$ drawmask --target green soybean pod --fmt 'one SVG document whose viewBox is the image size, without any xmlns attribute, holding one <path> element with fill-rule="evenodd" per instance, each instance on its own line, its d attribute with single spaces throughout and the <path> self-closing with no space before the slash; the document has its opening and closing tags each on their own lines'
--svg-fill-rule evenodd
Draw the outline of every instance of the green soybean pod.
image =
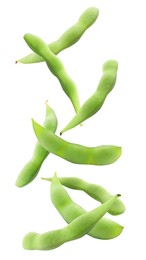
<svg viewBox="0 0 146 260">
<path fill-rule="evenodd" d="M 64 140 L 57 136 L 53 133 L 40 125 L 33 120 L 32 119 L 33 128 L 36 136 L 39 142 L 42 146 L 46 150 L 70 162 L 77 164 L 81 164 L 100 165 L 106 165 L 111 164 L 118 160 L 121 154 L 121 147 L 110 145 L 104 145 L 96 147 L 88 147 L 77 144 L 71 143 Z"/>
<path fill-rule="evenodd" d="M 84 33 L 96 20 L 99 14 L 99 10 L 95 7 L 90 7 L 84 11 L 81 15 L 79 19 L 76 24 L 75 24 L 65 32 L 55 41 L 49 44 L 48 45 L 49 49 L 55 54 L 57 54 L 63 50 L 75 44 L 81 37 Z M 43 62 L 44 61 L 43 57 L 42 57 L 35 53 L 32 53 L 16 61 L 18 62 L 26 64 L 31 63 Z"/>
<path fill-rule="evenodd" d="M 60 183 L 68 188 L 78 190 L 84 191 L 87 194 L 96 200 L 102 203 L 103 203 L 113 196 L 104 188 L 103 187 L 96 184 L 89 183 L 79 178 L 75 177 L 61 177 L 63 178 L 59 178 Z M 122 201 L 118 198 L 113 204 L 109 211 L 107 212 L 110 213 L 112 215 L 117 215 L 121 214 L 125 212 L 125 206 Z M 43 180 L 52 181 L 53 178 L 42 178 Z"/>
<path fill-rule="evenodd" d="M 57 175 L 53 175 L 55 177 L 48 179 L 52 181 L 51 186 L 50 193 L 53 204 L 64 219 L 67 223 L 70 223 L 75 219 L 86 212 L 85 210 L 73 201 L 67 192 L 64 188 L 61 183 L 63 178 L 58 178 Z M 90 236 L 99 239 L 104 239 L 104 240 L 108 239 L 112 239 L 120 235 L 123 229 L 123 227 L 117 223 L 107 218 L 103 217 L 93 228 L 88 234 Z M 73 180 L 77 178 L 69 178 L 71 180 L 69 181 Z M 118 199 L 112 204 L 115 205 Z M 65 180 L 68 180 L 68 178 L 65 178 Z M 110 212 L 110 208 L 109 211 L 107 212 Z M 113 208 L 113 206 L 110 207 Z"/>
<path fill-rule="evenodd" d="M 54 249 L 60 246 L 65 243 L 82 237 L 90 231 L 96 224 L 106 213 L 112 205 L 119 195 L 115 195 L 110 199 L 106 202 L 97 208 L 94 209 L 89 212 L 87 212 L 75 219 L 69 224 L 63 228 L 61 229 L 51 231 L 41 234 L 39 234 L 35 232 L 30 232 L 26 234 L 23 240 L 23 247 L 24 249 L 33 250 L 49 250 Z"/>
<path fill-rule="evenodd" d="M 36 36 L 31 34 L 26 34 L 25 36 L 24 34 L 24 39 L 30 48 L 36 53 L 43 57 L 46 62 L 48 67 L 53 74 L 53 75 L 57 77 L 62 87 L 62 88 L 71 101 L 76 112 L 79 110 L 80 104 L 78 96 L 78 94 L 76 86 L 72 79 L 69 77 L 60 59 L 54 54 L 51 51 L 47 45 L 43 40 Z"/>
<path fill-rule="evenodd" d="M 73 118 L 64 128 L 60 133 L 60 135 L 66 131 L 67 131 L 73 128 L 89 118 L 99 111 L 103 104 L 108 94 L 110 93 L 114 86 L 116 82 L 118 65 L 117 61 L 113 60 L 109 60 L 103 64 L 103 75 L 94 94 L 82 105 L 77 113 Z"/>
<path fill-rule="evenodd" d="M 28 161 L 19 174 L 16 181 L 16 186 L 18 187 L 22 187 L 28 184 L 33 181 L 33 180 L 37 175 L 42 165 L 42 164 L 48 155 L 50 153 L 47 151 L 37 142 L 35 146 L 33 154 L 31 160 Z M 46 102 L 46 114 L 43 126 L 45 127 L 45 129 L 55 132 L 57 128 L 57 124 L 58 124 L 55 112 L 54 111 Z"/>
</svg>

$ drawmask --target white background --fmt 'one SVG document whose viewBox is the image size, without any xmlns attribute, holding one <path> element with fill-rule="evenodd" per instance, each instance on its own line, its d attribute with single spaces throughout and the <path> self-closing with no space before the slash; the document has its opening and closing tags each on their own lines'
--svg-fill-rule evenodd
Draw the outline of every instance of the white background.
<svg viewBox="0 0 146 260">
<path fill-rule="evenodd" d="M 0 111 L 1 135 L 0 195 L 0 246 L 0 259 L 19 259 L 23 260 L 54 259 L 88 259 L 93 256 L 103 260 L 108 259 L 116 260 L 131 259 L 145 259 L 145 249 L 146 215 L 145 204 L 145 167 L 146 157 L 145 153 L 146 137 L 145 121 L 146 101 L 145 93 L 146 85 L 145 59 L 146 53 L 145 30 L 146 21 L 145 8 L 145 1 L 118 0 L 102 1 L 87 0 L 69 1 L 65 0 L 21 1 L 16 0 L 0 2 L 0 23 L 1 27 L 0 58 L 1 67 L 0 76 Z M 102 73 L 102 64 L 109 59 L 116 59 L 119 64 L 118 76 L 116 86 L 107 98 L 102 108 L 96 115 L 85 122 L 83 127 L 77 127 L 64 134 L 63 139 L 89 146 L 95 146 L 105 144 L 122 145 L 123 151 L 121 158 L 114 164 L 102 167 L 72 164 L 51 154 L 44 163 L 36 179 L 29 185 L 21 189 L 16 187 L 15 183 L 18 173 L 31 156 L 36 139 L 31 126 L 31 117 L 42 125 L 45 114 L 45 100 L 49 99 L 49 104 L 55 111 L 59 120 L 57 134 L 74 115 L 74 111 L 69 100 L 63 92 L 58 81 L 50 72 L 44 63 L 28 65 L 19 64 L 15 65 L 15 60 L 31 52 L 23 39 L 24 33 L 32 33 L 41 37 L 48 43 L 54 41 L 67 29 L 77 21 L 81 13 L 91 5 L 99 8 L 100 13 L 96 22 L 75 45 L 59 54 L 69 74 L 77 84 L 80 98 L 82 104 L 95 90 Z M 108 216 L 125 227 L 123 232 L 118 238 L 107 241 L 97 240 L 87 236 L 75 241 L 65 244 L 57 249 L 45 252 L 41 251 L 28 251 L 23 249 L 21 244 L 23 236 L 30 231 L 43 232 L 53 229 L 64 227 L 65 223 L 51 203 L 49 192 L 50 183 L 40 180 L 41 176 L 52 176 L 56 170 L 59 176 L 76 176 L 103 186 L 113 194 L 120 193 L 127 208 L 125 214 L 116 217 Z M 94 208 L 98 203 L 81 192 L 68 190 L 73 199 L 87 210 Z"/>
</svg>

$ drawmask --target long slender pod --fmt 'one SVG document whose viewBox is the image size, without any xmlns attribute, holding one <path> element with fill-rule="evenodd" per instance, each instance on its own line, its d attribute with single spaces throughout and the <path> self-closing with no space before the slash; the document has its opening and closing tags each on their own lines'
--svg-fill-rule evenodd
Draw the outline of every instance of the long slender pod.
<svg viewBox="0 0 146 260">
<path fill-rule="evenodd" d="M 64 128 L 60 133 L 61 134 L 71 129 L 80 124 L 84 121 L 91 117 L 100 110 L 108 94 L 110 93 L 114 86 L 116 82 L 118 65 L 117 61 L 113 60 L 108 60 L 110 61 L 105 62 L 103 66 L 103 75 L 94 94 L 82 105 L 77 113 L 73 118 Z"/>
<path fill-rule="evenodd" d="M 39 234 L 35 232 L 30 232 L 26 234 L 23 240 L 23 245 L 24 249 L 33 250 L 49 250 L 54 249 L 58 247 L 67 242 L 80 238 L 89 232 L 96 224 L 106 213 L 112 205 L 119 195 L 115 195 L 110 199 L 106 202 L 97 208 L 89 212 L 87 212 L 75 219 L 69 224 L 63 228 L 61 229 L 51 231 L 41 234 Z"/>
<path fill-rule="evenodd" d="M 106 190 L 106 189 L 99 185 L 95 184 L 89 183 L 79 178 L 75 177 L 60 177 L 59 179 L 60 183 L 68 188 L 72 189 L 79 190 L 83 191 L 96 200 L 102 203 L 103 203 L 113 196 Z M 125 206 L 122 201 L 118 198 L 113 204 L 112 206 L 108 212 L 109 213 L 112 215 L 117 215 L 121 214 L 125 212 Z M 53 178 L 42 178 L 43 180 L 52 181 Z M 57 180 L 56 181 L 57 183 Z M 59 184 L 58 185 L 59 187 Z M 61 191 L 61 188 L 60 189 Z M 63 191 L 63 188 L 62 189 Z"/>
<path fill-rule="evenodd" d="M 41 145 L 48 151 L 70 162 L 77 164 L 81 164 L 100 165 L 106 165 L 111 164 L 118 160 L 121 154 L 121 147 L 110 145 L 105 145 L 94 147 L 87 147 L 82 145 L 71 143 L 68 142 L 57 136 L 53 133 L 40 125 L 33 120 L 32 119 L 33 128 L 37 138 Z"/>
<path fill-rule="evenodd" d="M 22 169 L 17 178 L 16 182 L 16 186 L 21 187 L 22 187 L 28 184 L 33 181 L 33 180 L 37 175 L 40 169 L 42 164 L 48 155 L 50 153 L 44 149 L 40 144 L 38 141 L 35 146 L 34 151 L 32 157 L 26 164 Z M 57 128 L 57 120 L 56 115 L 54 111 L 46 102 L 46 114 L 43 126 L 44 126 L 44 128 L 51 131 L 51 132 L 55 132 Z"/>
<path fill-rule="evenodd" d="M 95 22 L 99 14 L 99 10 L 95 7 L 90 7 L 84 11 L 81 15 L 79 19 L 76 24 L 75 24 L 71 27 L 58 38 L 59 39 L 49 44 L 48 45 L 48 46 L 53 53 L 56 54 L 57 54 L 63 50 L 71 46 L 77 42 L 88 28 Z M 44 61 L 43 57 L 42 57 L 35 53 L 32 53 L 28 55 L 27 56 L 17 60 L 17 62 L 23 63 L 25 64 L 32 63 L 43 62 Z"/>
<path fill-rule="evenodd" d="M 62 87 L 62 88 L 71 101 L 76 112 L 79 110 L 80 106 L 80 104 L 77 90 L 76 86 L 74 82 L 69 76 L 66 71 L 63 64 L 59 58 L 54 54 L 51 51 L 47 45 L 43 40 L 36 36 L 31 34 L 27 34 L 23 36 L 25 37 L 24 38 L 29 47 L 36 53 L 43 57 L 48 67 L 55 77 L 57 77 Z"/>
<path fill-rule="evenodd" d="M 78 217 L 86 212 L 85 210 L 73 201 L 67 192 L 64 188 L 61 183 L 63 178 L 57 179 L 59 178 L 55 175 L 51 180 L 52 181 L 51 186 L 50 193 L 53 204 L 64 219 L 68 224 Z M 93 229 L 87 234 L 95 238 L 100 239 L 112 239 L 120 235 L 123 229 L 123 227 L 119 224 L 107 218 L 103 217 L 93 228 Z M 111 206 L 111 209 L 115 207 L 113 207 L 118 199 L 113 203 L 113 206 Z M 107 212 L 110 212 L 110 208 L 109 211 Z"/>
</svg>

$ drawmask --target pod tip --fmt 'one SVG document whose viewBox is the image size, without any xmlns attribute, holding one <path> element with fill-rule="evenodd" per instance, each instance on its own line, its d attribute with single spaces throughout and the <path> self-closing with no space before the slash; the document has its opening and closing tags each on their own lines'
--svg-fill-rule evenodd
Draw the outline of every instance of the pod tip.
<svg viewBox="0 0 146 260">
<path fill-rule="evenodd" d="M 35 123 L 35 120 L 33 118 L 31 119 L 32 123 Z"/>
<path fill-rule="evenodd" d="M 55 172 L 54 175 L 54 177 L 57 177 L 57 172 Z"/>
<path fill-rule="evenodd" d="M 37 248 L 34 247 L 35 241 L 35 240 L 39 234 L 35 232 L 29 232 L 29 233 L 25 235 L 22 242 L 23 248 L 29 250 L 33 250 Z"/>
<path fill-rule="evenodd" d="M 15 186 L 19 188 L 23 187 L 20 185 L 19 184 L 16 180 Z"/>
<path fill-rule="evenodd" d="M 45 103 L 45 105 L 48 105 L 48 100 L 46 100 Z"/>
</svg>

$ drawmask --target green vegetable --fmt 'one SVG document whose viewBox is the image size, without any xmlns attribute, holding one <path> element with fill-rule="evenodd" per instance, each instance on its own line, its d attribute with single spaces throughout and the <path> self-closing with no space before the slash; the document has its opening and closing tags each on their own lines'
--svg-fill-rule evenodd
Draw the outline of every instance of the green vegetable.
<svg viewBox="0 0 146 260">
<path fill-rule="evenodd" d="M 75 177 L 61 177 L 63 178 L 59 178 L 60 183 L 65 186 L 69 188 L 77 190 L 81 190 L 83 191 L 96 200 L 102 203 L 106 202 L 108 199 L 112 197 L 112 195 L 104 188 L 98 185 L 89 183 L 79 178 Z M 125 205 L 123 203 L 120 199 L 117 199 L 108 212 L 112 215 L 118 215 L 124 213 L 125 209 Z M 52 181 L 52 178 L 42 178 L 43 180 Z M 60 187 L 60 191 L 62 189 L 64 188 Z M 65 194 L 66 194 L 65 190 L 64 193 Z M 58 185 L 59 187 L 59 182 Z M 61 193 L 63 194 L 63 192 Z M 61 196 L 63 197 L 63 195 Z M 61 198 L 60 199 L 61 201 Z"/>
<path fill-rule="evenodd" d="M 48 179 L 52 181 L 50 193 L 52 202 L 53 204 L 64 219 L 67 223 L 70 223 L 75 219 L 81 215 L 83 215 L 86 211 L 73 201 L 64 188 L 61 184 L 61 182 L 65 182 L 66 181 L 68 185 L 68 179 L 69 179 L 70 183 L 69 187 L 73 186 L 77 178 L 61 178 L 58 179 L 57 175 L 53 176 L 55 177 Z M 98 239 L 111 239 L 116 237 L 120 235 L 123 229 L 123 227 L 117 223 L 111 220 L 104 217 L 91 229 L 93 230 L 89 231 L 88 235 Z M 118 201 L 120 199 L 117 199 L 113 204 L 109 210 L 110 213 Z M 73 185 L 71 184 L 71 181 L 73 181 Z M 112 197 L 111 195 L 110 198 Z"/>
<path fill-rule="evenodd" d="M 119 195 L 116 195 L 111 198 L 103 204 L 97 208 L 89 212 L 87 212 L 75 219 L 69 224 L 63 228 L 61 229 L 55 230 L 41 234 L 36 233 L 34 232 L 30 232 L 24 237 L 23 242 L 23 246 L 25 249 L 34 250 L 49 250 L 54 249 L 69 241 L 71 241 L 80 238 L 89 232 L 106 213 L 110 208 Z M 54 181 L 56 181 L 56 178 L 55 177 L 53 181 L 52 179 L 52 186 Z"/>
<path fill-rule="evenodd" d="M 53 74 L 57 77 L 62 87 L 62 88 L 71 101 L 76 112 L 78 111 L 80 106 L 77 89 L 75 84 L 71 78 L 70 78 L 65 69 L 63 64 L 59 58 L 54 54 L 51 51 L 47 45 L 43 40 L 36 36 L 31 34 L 26 34 L 24 37 L 25 40 L 29 47 L 36 53 L 43 57 L 46 62 L 48 67 Z"/>
<path fill-rule="evenodd" d="M 70 143 L 66 141 L 55 135 L 55 134 L 38 124 L 33 120 L 32 119 L 33 128 L 37 138 L 39 142 L 44 148 L 46 150 L 64 159 L 73 163 L 80 164 L 102 165 L 112 164 L 113 163 L 117 160 L 118 160 L 121 155 L 121 147 L 109 145 L 105 145 L 96 147 L 88 147 L 77 144 Z"/>
<path fill-rule="evenodd" d="M 71 46 L 77 42 L 88 28 L 95 22 L 99 14 L 99 10 L 97 8 L 93 7 L 90 7 L 84 11 L 80 17 L 77 23 L 70 28 L 59 37 L 59 39 L 53 42 L 48 45 L 49 49 L 55 54 L 57 54 L 63 50 Z M 24 63 L 31 63 L 42 62 L 44 61 L 43 57 L 40 56 L 35 53 L 32 53 L 27 56 L 18 60 L 17 61 L 17 62 Z"/>
<path fill-rule="evenodd" d="M 110 60 L 103 64 L 103 75 L 98 85 L 97 89 L 93 95 L 82 105 L 77 113 L 69 123 L 64 128 L 61 132 L 60 134 L 61 134 L 70 129 L 73 128 L 89 118 L 99 111 L 99 110 L 102 106 L 108 94 L 110 93 L 114 86 L 116 82 L 117 72 L 118 66 L 117 62 L 113 60 Z"/>
<path fill-rule="evenodd" d="M 19 174 L 16 181 L 16 186 L 21 187 L 22 187 L 28 184 L 33 181 L 33 180 L 37 175 L 41 167 L 43 162 L 46 158 L 48 156 L 49 152 L 47 151 L 37 142 L 35 146 L 34 151 L 32 157 L 23 168 Z M 51 132 L 55 132 L 58 124 L 56 116 L 54 110 L 50 107 L 48 105 L 46 101 L 46 114 L 43 126 L 44 126 L 44 128 L 51 131 Z"/>
</svg>

